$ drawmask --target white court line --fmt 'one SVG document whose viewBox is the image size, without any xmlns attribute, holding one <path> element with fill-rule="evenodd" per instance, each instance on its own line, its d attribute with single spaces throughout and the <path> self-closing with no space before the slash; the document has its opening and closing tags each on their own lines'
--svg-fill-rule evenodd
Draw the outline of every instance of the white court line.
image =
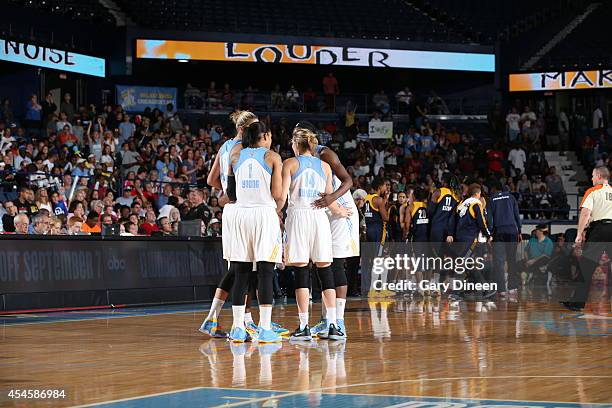
<svg viewBox="0 0 612 408">
<path fill-rule="evenodd" d="M 90 321 L 110 319 L 137 318 L 135 317 L 150 317 L 157 316 L 178 314 L 185 313 L 197 313 L 200 311 L 177 311 L 173 312 L 152 313 L 139 315 L 127 315 L 105 316 L 94 317 L 78 319 L 69 319 L 53 321 L 41 321 L 18 323 L 4 324 L 0 324 L 3 328 L 9 328 L 13 326 L 17 326 L 32 325 L 43 324 L 66 323 L 73 322 Z M 0 319 L 2 318 L 0 315 Z"/>
<path fill-rule="evenodd" d="M 225 404 L 216 406 L 226 408 L 243 406 L 250 404 L 264 402 L 272 398 L 279 399 L 311 393 L 323 393 L 323 391 L 347 388 L 399 383 L 429 381 L 445 381 L 475 379 L 512 379 L 535 378 L 548 378 L 553 379 L 566 378 L 570 379 L 581 378 L 612 378 L 612 376 L 573 375 L 571 376 L 543 376 L 534 375 L 530 376 L 501 376 L 467 377 L 453 377 L 414 379 L 374 382 L 325 387 L 310 390 L 290 392 L 286 394 L 249 400 L 248 402 L 238 402 L 231 404 Z M 461 399 L 470 400 L 484 400 L 501 401 L 538 403 L 583 404 L 609 406 L 609 404 L 597 403 L 573 402 L 540 401 L 518 400 L 510 400 L 483 398 L 456 398 L 412 396 L 392 395 L 396 397 L 419 398 Z M 363 395 L 374 396 L 383 394 L 351 394 L 354 395 Z M 348 395 L 352 393 L 342 393 Z"/>
<path fill-rule="evenodd" d="M 191 388 L 181 389 L 177 390 L 159 393 L 149 394 L 133 397 L 113 400 L 97 402 L 83 405 L 78 405 L 70 407 L 72 408 L 80 408 L 96 406 L 105 404 L 109 404 L 134 400 L 165 395 L 173 394 L 183 392 L 191 391 L 206 388 L 208 387 L 193 387 Z"/>
</svg>

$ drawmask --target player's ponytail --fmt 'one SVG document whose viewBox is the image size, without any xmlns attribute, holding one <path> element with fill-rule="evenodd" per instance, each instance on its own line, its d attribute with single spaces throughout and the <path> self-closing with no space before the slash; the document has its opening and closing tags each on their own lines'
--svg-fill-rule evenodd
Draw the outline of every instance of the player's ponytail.
<svg viewBox="0 0 612 408">
<path fill-rule="evenodd" d="M 255 147 L 258 142 L 263 135 L 268 132 L 266 125 L 262 122 L 256 121 L 247 126 L 244 132 L 242 138 L 242 142 L 243 146 L 247 148 L 251 148 Z"/>
<path fill-rule="evenodd" d="M 236 129 L 245 128 L 258 120 L 257 116 L 253 113 L 249 111 L 244 111 L 236 110 L 230 114 L 230 118 L 235 125 Z"/>
<path fill-rule="evenodd" d="M 296 145 L 299 155 L 307 152 L 314 153 L 318 144 L 318 140 L 315 134 L 311 130 L 304 128 L 295 128 L 292 137 L 292 142 Z"/>
</svg>

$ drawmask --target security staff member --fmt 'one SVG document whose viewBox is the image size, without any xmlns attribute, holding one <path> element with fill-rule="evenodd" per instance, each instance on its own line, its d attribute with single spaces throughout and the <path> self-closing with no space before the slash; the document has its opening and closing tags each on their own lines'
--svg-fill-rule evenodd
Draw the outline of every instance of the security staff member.
<svg viewBox="0 0 612 408">
<path fill-rule="evenodd" d="M 579 310 L 583 308 L 589 293 L 592 275 L 603 253 L 607 251 L 608 257 L 612 252 L 612 188 L 609 184 L 610 172 L 606 166 L 594 168 L 592 175 L 593 187 L 586 191 L 580 206 L 580 212 L 576 242 L 576 246 L 582 246 L 586 242 L 580 264 L 585 285 L 576 290 L 570 302 L 562 302 L 565 306 L 573 310 Z M 586 239 L 582 238 L 586 229 Z"/>
<path fill-rule="evenodd" d="M 502 191 L 501 182 L 495 181 L 491 188 L 492 195 L 489 204 L 489 212 L 492 222 L 492 230 L 494 243 L 494 271 L 495 279 L 502 296 L 513 296 L 517 294 L 520 281 L 518 269 L 516 263 L 516 253 L 518 242 L 521 241 L 521 221 L 517 202 L 513 195 L 506 191 Z M 506 287 L 504 265 L 507 260 L 508 266 L 508 275 L 507 290 Z"/>
</svg>

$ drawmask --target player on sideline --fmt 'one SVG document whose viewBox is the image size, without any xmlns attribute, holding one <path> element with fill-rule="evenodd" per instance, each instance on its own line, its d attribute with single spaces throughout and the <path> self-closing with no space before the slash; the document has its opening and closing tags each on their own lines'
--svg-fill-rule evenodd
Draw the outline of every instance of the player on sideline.
<svg viewBox="0 0 612 408">
<path fill-rule="evenodd" d="M 310 277 L 308 262 L 313 261 L 316 265 L 322 288 L 322 301 L 327 307 L 327 330 L 319 332 L 319 337 L 340 340 L 345 338 L 344 333 L 337 327 L 336 312 L 336 292 L 333 272 L 330 267 L 333 258 L 332 237 L 330 222 L 324 208 L 317 209 L 312 203 L 323 193 L 331 194 L 333 192 L 331 167 L 312 154 L 317 149 L 317 139 L 314 133 L 306 129 L 296 129 L 293 133 L 292 148 L 296 157 L 287 159 L 283 164 L 283 206 L 285 197 L 289 197 L 285 227 L 286 234 L 285 253 L 285 264 L 294 267 L 296 280 L 295 286 L 299 317 L 299 326 L 291 336 L 291 340 L 308 341 L 312 339 L 308 321 Z M 328 207 L 334 216 L 346 218 L 351 214 L 346 208 L 340 206 L 334 201 Z"/>
<path fill-rule="evenodd" d="M 235 137 L 223 143 L 215 159 L 207 179 L 207 183 L 211 186 L 221 190 L 225 199 L 221 201 L 227 201 L 228 174 L 229 170 L 230 154 L 232 150 L 236 145 L 241 143 L 243 131 L 252 123 L 258 120 L 257 116 L 251 112 L 247 111 L 235 111 L 230 117 L 236 126 L 237 133 Z M 220 311 L 232 288 L 234 283 L 234 271 L 230 265 L 218 285 L 208 315 L 202 324 L 199 330 L 204 333 L 209 335 L 214 338 L 223 338 L 227 337 L 227 333 L 220 328 L 217 321 Z M 235 204 L 227 202 L 223 208 L 223 232 L 222 237 L 223 259 L 229 261 L 229 256 L 228 252 L 233 238 L 233 225 Z M 248 314 L 250 317 L 250 310 Z"/>
<path fill-rule="evenodd" d="M 282 261 L 282 245 L 280 224 L 278 214 L 282 207 L 278 207 L 282 199 L 282 160 L 276 152 L 270 150 L 272 135 L 263 122 L 254 122 L 243 132 L 242 147 L 235 146 L 230 155 L 230 171 L 228 175 L 228 197 L 235 202 L 234 218 L 234 232 L 229 253 L 229 259 L 235 271 L 235 279 L 232 295 L 233 325 L 229 337 L 232 342 L 244 342 L 252 339 L 246 330 L 244 320 L 246 295 L 253 262 L 257 263 L 259 309 L 260 313 L 259 329 L 253 339 L 261 343 L 281 342 L 281 336 L 273 330 L 271 323 L 273 296 L 274 265 Z"/>
<path fill-rule="evenodd" d="M 405 222 L 409 225 L 409 240 L 411 244 L 413 254 L 416 258 L 422 256 L 426 257 L 430 256 L 428 245 L 428 239 L 430 227 L 430 220 L 426 203 L 428 194 L 424 189 L 417 187 L 414 192 L 414 200 L 410 205 L 407 213 Z M 417 280 L 419 282 L 424 279 L 429 280 L 429 274 L 431 273 L 424 268 L 421 270 L 415 271 Z M 423 291 L 419 288 L 418 292 L 425 295 L 430 291 Z"/>
<path fill-rule="evenodd" d="M 371 184 L 371 193 L 366 196 L 366 201 L 364 209 L 364 216 L 366 224 L 366 241 L 369 243 L 376 243 L 376 252 L 375 256 L 382 256 L 387 238 L 387 223 L 389 218 L 388 209 L 388 203 L 389 193 L 384 179 L 379 177 L 374 179 Z M 389 291 L 385 290 L 375 290 L 371 284 L 371 288 L 368 293 L 368 297 L 387 296 Z M 381 277 L 383 282 L 387 283 L 387 273 L 385 270 Z M 371 282 L 374 282 L 375 278 L 374 273 L 371 271 Z M 372 270 L 371 264 L 368 269 Z"/>
<path fill-rule="evenodd" d="M 444 173 L 442 177 L 442 187 L 433 191 L 427 211 L 431 218 L 429 238 L 436 257 L 442 257 L 446 255 L 447 250 L 446 238 L 449 234 L 449 228 L 452 223 L 455 216 L 455 211 L 461 199 L 461 186 L 456 176 L 449 173 Z M 434 272 L 434 281 L 444 282 L 448 276 L 441 270 L 439 275 Z M 433 294 L 439 294 L 435 290 Z"/>
<path fill-rule="evenodd" d="M 344 316 L 348 286 L 347 275 L 345 269 L 345 260 L 360 256 L 359 237 L 359 212 L 351 193 L 352 179 L 340 161 L 336 153 L 329 147 L 317 145 L 314 156 L 319 158 L 330 166 L 332 172 L 333 192 L 323 194 L 313 204 L 318 208 L 328 207 L 334 202 L 348 209 L 351 214 L 348 218 L 333 214 L 328 212 L 332 235 L 332 245 L 333 257 L 332 268 L 336 293 L 336 317 L 338 328 L 346 335 Z M 322 312 L 321 321 L 311 329 L 312 335 L 317 335 L 319 331 L 324 332 L 327 326 L 325 305 L 322 301 Z M 302 121 L 296 125 L 294 132 L 301 128 L 309 130 L 316 135 L 316 128 L 310 122 Z"/>
</svg>

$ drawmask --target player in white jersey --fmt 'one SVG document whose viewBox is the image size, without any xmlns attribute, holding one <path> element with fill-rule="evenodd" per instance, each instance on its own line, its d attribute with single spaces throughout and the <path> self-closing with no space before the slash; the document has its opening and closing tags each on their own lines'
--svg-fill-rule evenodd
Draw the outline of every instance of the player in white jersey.
<svg viewBox="0 0 612 408">
<path fill-rule="evenodd" d="M 293 133 L 292 148 L 296 157 L 288 159 L 283 163 L 283 198 L 289 197 L 285 227 L 286 236 L 285 251 L 285 265 L 294 267 L 296 295 L 300 325 L 290 338 L 294 340 L 312 340 L 308 322 L 310 275 L 308 265 L 309 261 L 315 263 L 322 285 L 322 296 L 328 312 L 328 326 L 326 331 L 320 333 L 320 337 L 339 340 L 346 336 L 337 328 L 335 315 L 336 305 L 336 294 L 333 274 L 330 266 L 333 260 L 331 227 L 325 209 L 317 209 L 312 204 L 324 193 L 333 193 L 331 167 L 313 155 L 317 144 L 316 135 L 309 130 L 301 129 Z M 328 207 L 336 216 L 345 218 L 351 215 L 347 209 L 334 202 Z"/>
<path fill-rule="evenodd" d="M 332 234 L 332 241 L 333 259 L 332 268 L 336 290 L 336 316 L 338 327 L 346 336 L 346 329 L 344 321 L 344 313 L 346 302 L 348 283 L 345 268 L 345 261 L 360 255 L 359 240 L 359 214 L 351 194 L 352 180 L 350 175 L 346 170 L 333 150 L 325 146 L 317 145 L 315 155 L 330 166 L 333 176 L 333 193 L 324 193 L 314 204 L 318 208 L 328 207 L 334 202 L 348 209 L 352 213 L 347 219 L 328 212 Z M 311 329 L 313 335 L 317 335 L 320 331 L 325 332 L 328 323 L 326 317 L 326 307 L 323 303 L 321 321 Z M 315 133 L 316 129 L 310 122 L 302 121 L 295 126 L 294 133 L 300 129 L 307 129 Z"/>
<path fill-rule="evenodd" d="M 282 247 L 280 223 L 278 216 L 277 202 L 281 202 L 282 192 L 282 164 L 279 154 L 270 150 L 272 136 L 263 122 L 253 122 L 243 133 L 242 146 L 235 146 L 231 153 L 227 192 L 230 199 L 236 202 L 233 236 L 228 256 L 235 273 L 235 280 L 232 292 L 233 306 L 233 325 L 229 337 L 233 342 L 244 342 L 250 339 L 244 323 L 245 299 L 253 262 L 257 262 L 258 292 L 260 318 L 258 331 L 254 337 L 259 342 L 280 342 L 282 337 L 272 329 L 271 319 L 273 296 L 274 265 L 282 261 Z"/>
<path fill-rule="evenodd" d="M 237 135 L 232 139 L 225 141 L 219 150 L 207 179 L 209 185 L 221 191 L 222 195 L 219 200 L 223 208 L 222 242 L 224 259 L 230 261 L 227 252 L 233 237 L 234 204 L 229 202 L 227 198 L 227 186 L 231 152 L 236 145 L 241 144 L 243 130 L 259 118 L 250 111 L 236 111 L 231 115 L 231 119 L 236 124 Z M 234 271 L 228 266 L 228 270 L 222 278 L 217 287 L 209 313 L 199 330 L 204 333 L 214 338 L 226 338 L 228 334 L 220 328 L 217 321 L 220 311 L 234 284 Z M 245 314 L 248 323 L 252 322 L 249 309 Z"/>
</svg>

